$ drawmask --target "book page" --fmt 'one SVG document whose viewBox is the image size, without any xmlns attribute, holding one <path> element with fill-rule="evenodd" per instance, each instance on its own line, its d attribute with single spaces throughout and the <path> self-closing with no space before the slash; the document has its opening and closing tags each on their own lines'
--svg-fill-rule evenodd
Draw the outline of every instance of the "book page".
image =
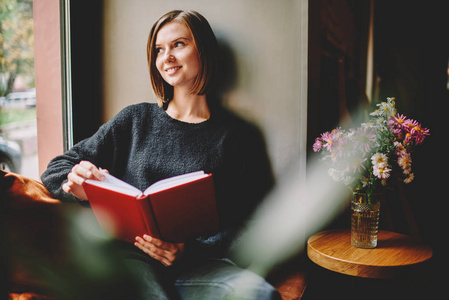
<svg viewBox="0 0 449 300">
<path fill-rule="evenodd" d="M 176 186 L 202 178 L 206 177 L 209 175 L 204 173 L 204 171 L 195 171 L 197 172 L 193 172 L 180 175 L 161 180 L 153 184 L 144 191 L 144 195 L 148 195 L 152 193 L 158 192 L 172 187 Z"/>
<path fill-rule="evenodd" d="M 119 179 L 108 173 L 101 170 L 102 174 L 107 178 L 103 181 L 91 180 L 90 179 L 86 180 L 86 182 L 106 189 L 116 191 L 125 194 L 133 196 L 139 196 L 143 193 L 140 190 L 129 184 Z"/>
</svg>

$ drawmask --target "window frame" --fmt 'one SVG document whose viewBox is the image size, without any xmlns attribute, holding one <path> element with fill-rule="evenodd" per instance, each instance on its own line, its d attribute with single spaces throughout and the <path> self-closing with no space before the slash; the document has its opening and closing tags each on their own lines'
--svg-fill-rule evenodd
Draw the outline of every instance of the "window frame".
<svg viewBox="0 0 449 300">
<path fill-rule="evenodd" d="M 35 61 L 36 110 L 39 170 L 39 175 L 45 170 L 47 165 L 50 160 L 64 151 L 64 137 L 63 118 L 63 111 L 62 76 L 61 72 L 62 68 L 61 55 L 61 26 L 60 1 L 48 0 L 42 0 L 33 2 L 33 9 Z"/>
<path fill-rule="evenodd" d="M 43 172 L 52 158 L 63 153 L 72 147 L 77 142 L 93 134 L 101 124 L 101 83 L 102 7 L 103 1 L 91 1 L 90 9 L 86 11 L 84 2 L 67 0 L 41 0 L 34 2 L 33 8 L 35 32 L 35 69 L 36 91 L 36 107 L 38 134 L 38 145 L 39 175 Z"/>
</svg>

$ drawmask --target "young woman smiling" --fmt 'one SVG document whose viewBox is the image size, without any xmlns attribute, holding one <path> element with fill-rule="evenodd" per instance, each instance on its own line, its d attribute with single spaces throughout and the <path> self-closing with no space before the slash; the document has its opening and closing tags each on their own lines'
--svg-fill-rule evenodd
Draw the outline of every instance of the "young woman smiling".
<svg viewBox="0 0 449 300">
<path fill-rule="evenodd" d="M 166 242 L 147 235 L 136 237 L 134 245 L 117 241 L 116 246 L 121 252 L 120 258 L 133 273 L 140 288 L 141 299 L 223 299 L 233 296 L 248 299 L 280 299 L 278 292 L 261 277 L 236 265 L 231 259 L 232 247 L 249 217 L 273 184 L 273 180 L 264 142 L 259 132 L 253 127 L 221 107 L 213 95 L 218 73 L 218 48 L 215 36 L 207 20 L 198 12 L 176 10 L 163 15 L 153 26 L 148 37 L 147 54 L 151 83 L 159 104 L 143 103 L 128 106 L 106 123 L 91 137 L 78 143 L 71 149 L 51 161 L 41 179 L 54 196 L 64 201 L 75 201 L 88 206 L 88 201 L 81 184 L 87 179 L 104 180 L 99 168 L 107 169 L 110 173 L 142 190 L 158 180 L 189 172 L 201 170 L 213 174 L 221 229 L 212 235 L 200 237 L 180 244 Z"/>
</svg>

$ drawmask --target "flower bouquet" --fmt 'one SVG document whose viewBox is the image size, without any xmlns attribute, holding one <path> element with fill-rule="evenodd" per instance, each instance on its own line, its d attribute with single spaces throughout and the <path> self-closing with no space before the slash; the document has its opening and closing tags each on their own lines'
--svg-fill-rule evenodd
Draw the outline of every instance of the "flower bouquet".
<svg viewBox="0 0 449 300">
<path fill-rule="evenodd" d="M 387 101 L 377 104 L 378 109 L 371 113 L 369 122 L 361 124 L 359 128 L 351 129 L 337 128 L 329 132 L 325 132 L 314 141 L 313 150 L 322 154 L 322 161 L 329 164 L 328 174 L 336 181 L 343 183 L 353 191 L 354 197 L 351 205 L 354 211 L 356 205 L 358 210 L 367 205 L 376 205 L 378 211 L 377 195 L 385 189 L 394 188 L 398 180 L 402 181 L 407 184 L 413 181 L 412 160 L 411 154 L 416 146 L 421 145 L 429 133 L 429 129 L 423 127 L 415 120 L 407 118 L 396 111 L 394 98 L 387 98 Z M 360 213 L 357 220 L 360 221 Z M 352 226 L 354 230 L 354 218 Z M 369 226 L 374 226 L 370 222 Z"/>
</svg>

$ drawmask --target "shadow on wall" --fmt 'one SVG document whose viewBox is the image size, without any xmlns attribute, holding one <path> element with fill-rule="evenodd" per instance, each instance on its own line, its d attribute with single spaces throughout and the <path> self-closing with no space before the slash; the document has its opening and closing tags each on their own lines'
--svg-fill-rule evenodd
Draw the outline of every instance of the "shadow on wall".
<svg viewBox="0 0 449 300">
<path fill-rule="evenodd" d="M 217 37 L 217 39 L 219 50 L 218 66 L 219 70 L 218 74 L 219 74 L 218 82 L 216 90 L 216 97 L 221 100 L 223 99 L 226 94 L 235 88 L 238 81 L 238 76 L 235 56 L 229 44 L 225 39 L 221 37 Z"/>
</svg>

